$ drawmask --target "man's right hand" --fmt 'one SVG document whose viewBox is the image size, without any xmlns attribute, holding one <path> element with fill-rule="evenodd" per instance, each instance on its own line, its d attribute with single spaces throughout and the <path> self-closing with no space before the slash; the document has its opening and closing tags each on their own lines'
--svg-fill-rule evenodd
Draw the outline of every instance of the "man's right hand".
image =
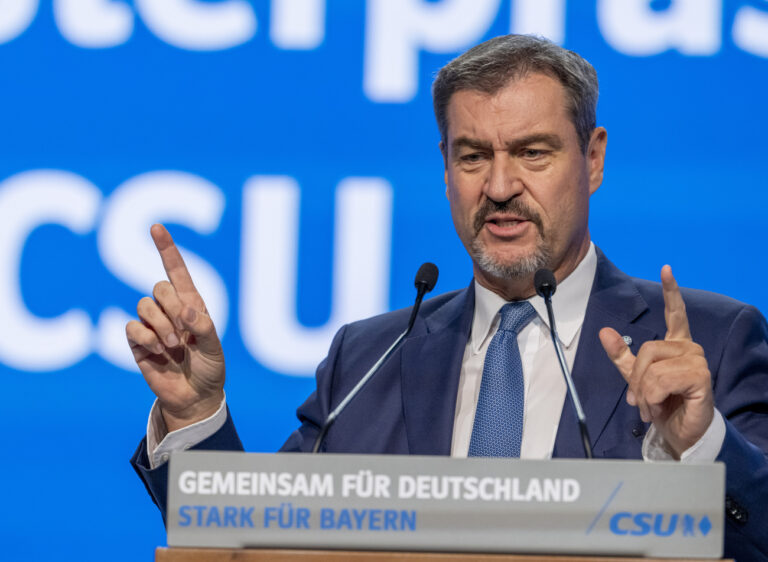
<svg viewBox="0 0 768 562">
<path fill-rule="evenodd" d="M 140 321 L 131 321 L 126 326 L 126 335 L 136 362 L 145 379 L 156 396 L 168 431 L 174 431 L 211 416 L 219 407 L 223 398 L 225 367 L 223 351 L 212 321 L 187 269 L 182 257 L 165 227 L 157 223 L 151 227 L 151 235 L 159 252 L 169 281 L 160 281 L 153 288 L 154 299 L 146 296 L 138 302 L 137 310 Z"/>
</svg>

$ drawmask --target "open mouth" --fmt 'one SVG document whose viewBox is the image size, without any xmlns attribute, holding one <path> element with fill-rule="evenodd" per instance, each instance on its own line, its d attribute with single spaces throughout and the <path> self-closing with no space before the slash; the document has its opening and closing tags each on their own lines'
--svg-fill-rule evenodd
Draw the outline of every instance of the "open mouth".
<svg viewBox="0 0 768 562">
<path fill-rule="evenodd" d="M 536 212 L 518 200 L 513 198 L 503 203 L 497 203 L 487 200 L 481 205 L 474 217 L 474 232 L 478 236 L 483 229 L 487 229 L 497 236 L 509 237 L 519 235 L 526 231 L 531 223 L 540 231 L 542 230 L 540 218 Z"/>
<path fill-rule="evenodd" d="M 491 215 L 486 218 L 483 224 L 486 229 L 494 236 L 505 238 L 518 237 L 527 231 L 527 225 L 532 221 L 519 216 L 509 216 Z"/>
<path fill-rule="evenodd" d="M 487 221 L 497 226 L 502 228 L 506 228 L 513 227 L 527 220 L 523 219 L 492 219 Z"/>
</svg>

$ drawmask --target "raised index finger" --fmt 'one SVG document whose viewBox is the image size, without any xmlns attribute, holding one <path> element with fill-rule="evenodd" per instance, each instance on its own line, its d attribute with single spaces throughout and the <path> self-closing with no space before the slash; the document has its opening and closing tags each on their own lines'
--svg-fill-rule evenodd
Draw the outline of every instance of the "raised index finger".
<svg viewBox="0 0 768 562">
<path fill-rule="evenodd" d="M 170 234 L 162 224 L 155 224 L 150 228 L 151 235 L 162 260 L 163 265 L 169 280 L 183 301 L 200 309 L 204 306 L 182 257 Z"/>
<path fill-rule="evenodd" d="M 678 285 L 672 273 L 670 265 L 665 265 L 662 269 L 661 274 L 664 302 L 665 300 L 665 318 L 667 329 L 665 340 L 692 340 L 685 305 Z"/>
</svg>

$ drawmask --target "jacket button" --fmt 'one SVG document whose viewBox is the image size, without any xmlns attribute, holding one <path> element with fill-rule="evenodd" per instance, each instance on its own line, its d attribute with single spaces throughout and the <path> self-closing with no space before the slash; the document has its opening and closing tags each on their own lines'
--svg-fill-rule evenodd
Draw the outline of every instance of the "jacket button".
<svg viewBox="0 0 768 562">
<path fill-rule="evenodd" d="M 633 427 L 632 432 L 633 436 L 637 438 L 644 436 L 645 432 L 645 427 L 643 423 L 638 423 Z"/>
<path fill-rule="evenodd" d="M 726 513 L 731 519 L 738 523 L 742 525 L 746 524 L 748 520 L 748 515 L 747 511 L 734 500 L 730 497 L 726 497 L 725 503 L 725 507 Z"/>
</svg>

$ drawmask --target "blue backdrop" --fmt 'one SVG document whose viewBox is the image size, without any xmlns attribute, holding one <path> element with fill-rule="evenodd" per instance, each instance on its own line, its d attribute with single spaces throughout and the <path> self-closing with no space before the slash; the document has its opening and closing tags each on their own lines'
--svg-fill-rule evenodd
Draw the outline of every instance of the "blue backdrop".
<svg viewBox="0 0 768 562">
<path fill-rule="evenodd" d="M 450 223 L 429 89 L 434 71 L 471 44 L 509 31 L 542 33 L 587 57 L 597 67 L 602 85 L 598 121 L 609 130 L 605 183 L 592 199 L 591 235 L 609 257 L 630 274 L 655 279 L 663 263 L 671 263 L 681 285 L 723 292 L 767 310 L 764 217 L 768 195 L 765 147 L 768 52 L 768 3 L 761 0 L 379 0 L 326 2 L 322 0 L 0 0 L 0 375 L 4 397 L 0 420 L 6 431 L 2 476 L 5 508 L 0 532 L 8 558 L 102 560 L 106 548 L 127 560 L 151 559 L 153 548 L 166 540 L 161 520 L 127 462 L 144 429 L 153 397 L 132 365 L 123 334 L 124 323 L 162 272 L 147 232 L 153 221 L 165 221 L 181 246 L 219 327 L 227 355 L 227 397 L 248 450 L 275 451 L 295 426 L 293 410 L 313 388 L 312 371 L 340 323 L 411 303 L 413 274 L 422 261 L 435 261 L 442 270 L 437 291 L 458 289 L 470 281 L 471 267 Z M 362 290 L 350 281 L 353 272 L 364 280 Z"/>
</svg>

